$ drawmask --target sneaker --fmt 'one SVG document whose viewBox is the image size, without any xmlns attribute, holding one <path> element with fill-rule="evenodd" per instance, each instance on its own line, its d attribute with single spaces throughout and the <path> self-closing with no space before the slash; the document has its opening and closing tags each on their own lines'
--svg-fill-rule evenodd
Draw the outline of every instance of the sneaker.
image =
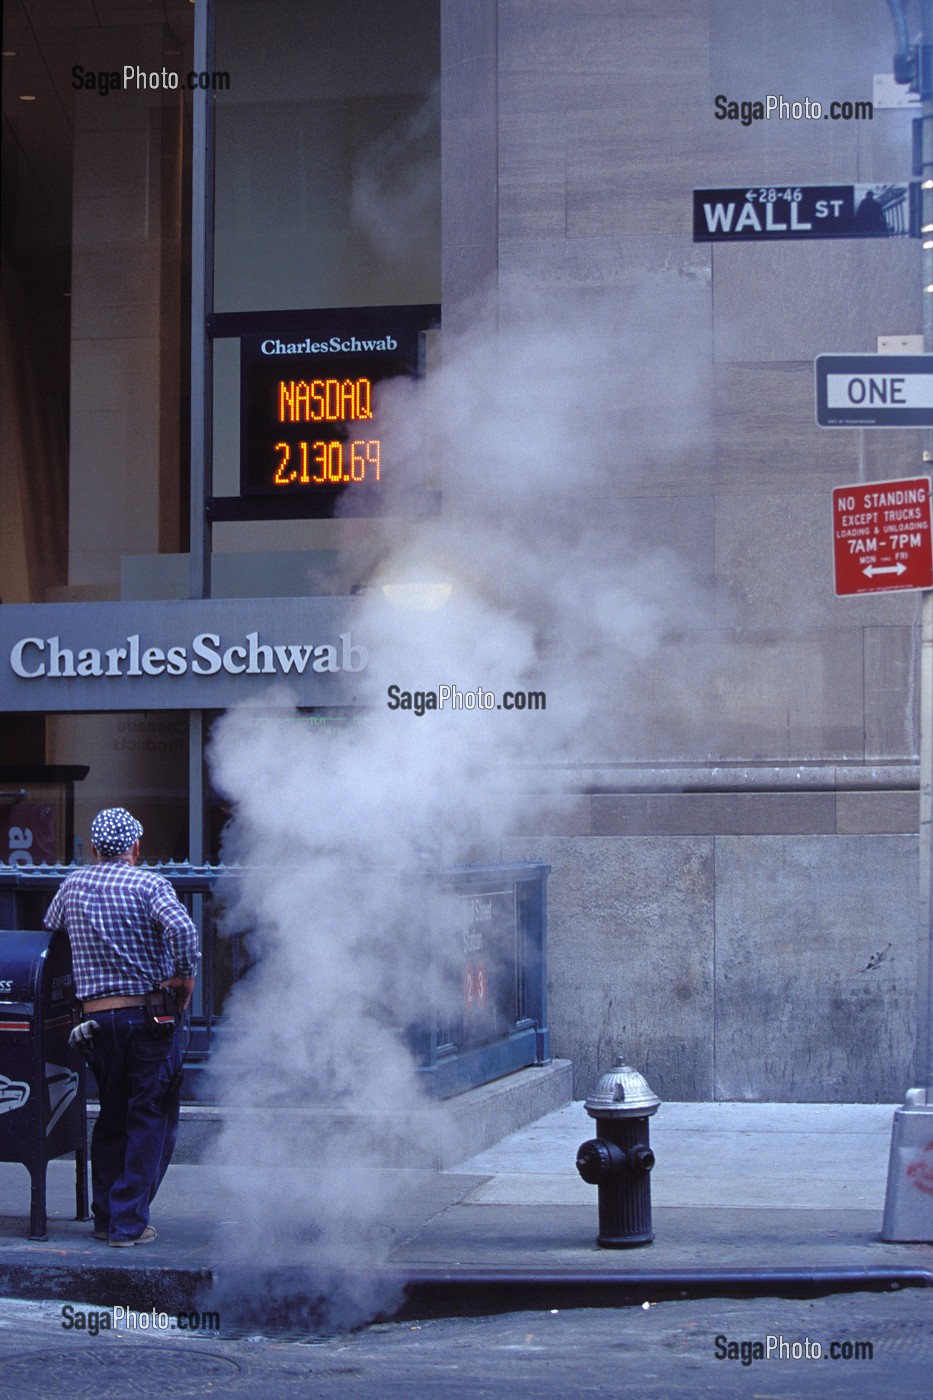
<svg viewBox="0 0 933 1400">
<path fill-rule="evenodd" d="M 93 1239 L 106 1242 L 109 1241 L 109 1229 L 105 1226 L 95 1226 L 93 1233 Z"/>
<path fill-rule="evenodd" d="M 151 1243 L 157 1236 L 157 1232 L 155 1228 L 148 1225 L 138 1237 L 123 1240 L 121 1239 L 109 1238 L 109 1245 L 112 1247 L 128 1247 Z"/>
</svg>

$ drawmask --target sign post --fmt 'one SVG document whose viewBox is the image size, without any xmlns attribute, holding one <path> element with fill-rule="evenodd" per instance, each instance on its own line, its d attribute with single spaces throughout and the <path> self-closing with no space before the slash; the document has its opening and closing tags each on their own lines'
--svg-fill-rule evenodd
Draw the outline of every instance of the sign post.
<svg viewBox="0 0 933 1400">
<path fill-rule="evenodd" d="M 904 1105 L 894 1112 L 881 1238 L 885 1240 L 933 1242 L 933 1193 L 930 1189 L 930 1146 L 933 1141 L 933 872 L 933 642 L 933 590 L 927 590 L 923 599 L 920 657 L 920 816 L 919 849 L 920 864 L 919 933 L 920 958 L 917 1005 L 917 1048 L 914 1087 L 907 1089 Z M 933 213 L 933 66 L 933 0 L 922 0 L 922 36 L 918 45 L 909 48 L 902 14 L 895 64 L 900 82 L 918 90 L 921 98 L 920 147 L 915 169 L 921 176 L 920 230 L 924 238 L 921 259 L 921 299 L 925 352 L 933 351 Z M 933 433 L 925 433 L 924 463 L 933 462 Z M 897 30 L 897 11 L 892 7 Z"/>
</svg>

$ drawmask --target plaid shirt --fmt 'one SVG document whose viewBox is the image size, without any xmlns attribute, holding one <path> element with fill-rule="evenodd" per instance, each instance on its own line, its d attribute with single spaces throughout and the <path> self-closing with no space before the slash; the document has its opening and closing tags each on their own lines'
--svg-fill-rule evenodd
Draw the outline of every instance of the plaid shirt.
<svg viewBox="0 0 933 1400">
<path fill-rule="evenodd" d="M 172 976 L 193 977 L 200 956 L 197 929 L 166 878 L 118 859 L 81 867 L 68 876 L 55 894 L 43 923 L 48 930 L 66 929 L 71 944 L 76 997 L 83 1001 L 114 995 L 142 995 Z"/>
</svg>

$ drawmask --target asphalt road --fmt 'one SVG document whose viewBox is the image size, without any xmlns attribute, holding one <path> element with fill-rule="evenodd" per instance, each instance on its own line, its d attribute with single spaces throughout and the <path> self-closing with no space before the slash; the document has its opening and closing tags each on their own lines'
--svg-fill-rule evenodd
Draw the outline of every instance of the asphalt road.
<svg viewBox="0 0 933 1400">
<path fill-rule="evenodd" d="M 230 1335 L 221 1330 L 102 1330 L 91 1336 L 91 1308 L 77 1304 L 64 1316 L 62 1303 L 0 1302 L 0 1392 L 28 1400 L 63 1395 L 70 1400 L 224 1395 L 232 1400 L 276 1399 L 357 1400 L 505 1396 L 531 1400 L 633 1395 L 642 1400 L 701 1400 L 705 1397 L 746 1396 L 761 1400 L 820 1397 L 928 1397 L 933 1353 L 933 1298 L 929 1290 L 910 1289 L 894 1294 L 857 1293 L 804 1301 L 780 1299 L 686 1301 L 614 1309 L 570 1310 L 370 1325 L 354 1333 L 325 1336 Z M 771 1336 L 773 1349 L 788 1348 L 785 1358 L 759 1359 Z"/>
</svg>

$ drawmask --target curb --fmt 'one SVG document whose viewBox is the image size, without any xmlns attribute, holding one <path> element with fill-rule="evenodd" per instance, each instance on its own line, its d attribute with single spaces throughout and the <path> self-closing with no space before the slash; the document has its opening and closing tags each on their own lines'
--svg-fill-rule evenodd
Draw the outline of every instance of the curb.
<svg viewBox="0 0 933 1400">
<path fill-rule="evenodd" d="M 895 1291 L 910 1287 L 933 1287 L 933 1271 L 892 1267 L 643 1271 L 610 1271 L 510 1270 L 490 1268 L 433 1269 L 392 1267 L 322 1280 L 304 1270 L 230 1272 L 178 1267 L 79 1267 L 53 1264 L 39 1268 L 13 1265 L 0 1269 L 0 1292 L 5 1296 L 36 1300 L 79 1301 L 107 1308 L 118 1302 L 137 1311 L 189 1312 L 207 1307 L 219 1310 L 233 1327 L 260 1325 L 271 1329 L 320 1326 L 330 1315 L 329 1299 L 337 1295 L 371 1301 L 369 1320 L 404 1320 L 579 1308 L 606 1308 L 714 1297 L 744 1298 L 765 1297 L 808 1298 L 858 1291 Z"/>
<path fill-rule="evenodd" d="M 390 1316 L 399 1320 L 417 1317 L 436 1317 L 530 1310 L 631 1306 L 645 1303 L 716 1297 L 743 1298 L 766 1297 L 808 1298 L 855 1291 L 895 1291 L 909 1287 L 933 1287 L 933 1270 L 865 1267 L 763 1270 L 684 1270 L 629 1272 L 591 1270 L 585 1273 L 529 1270 L 420 1270 L 405 1282 L 405 1303 Z"/>
</svg>

